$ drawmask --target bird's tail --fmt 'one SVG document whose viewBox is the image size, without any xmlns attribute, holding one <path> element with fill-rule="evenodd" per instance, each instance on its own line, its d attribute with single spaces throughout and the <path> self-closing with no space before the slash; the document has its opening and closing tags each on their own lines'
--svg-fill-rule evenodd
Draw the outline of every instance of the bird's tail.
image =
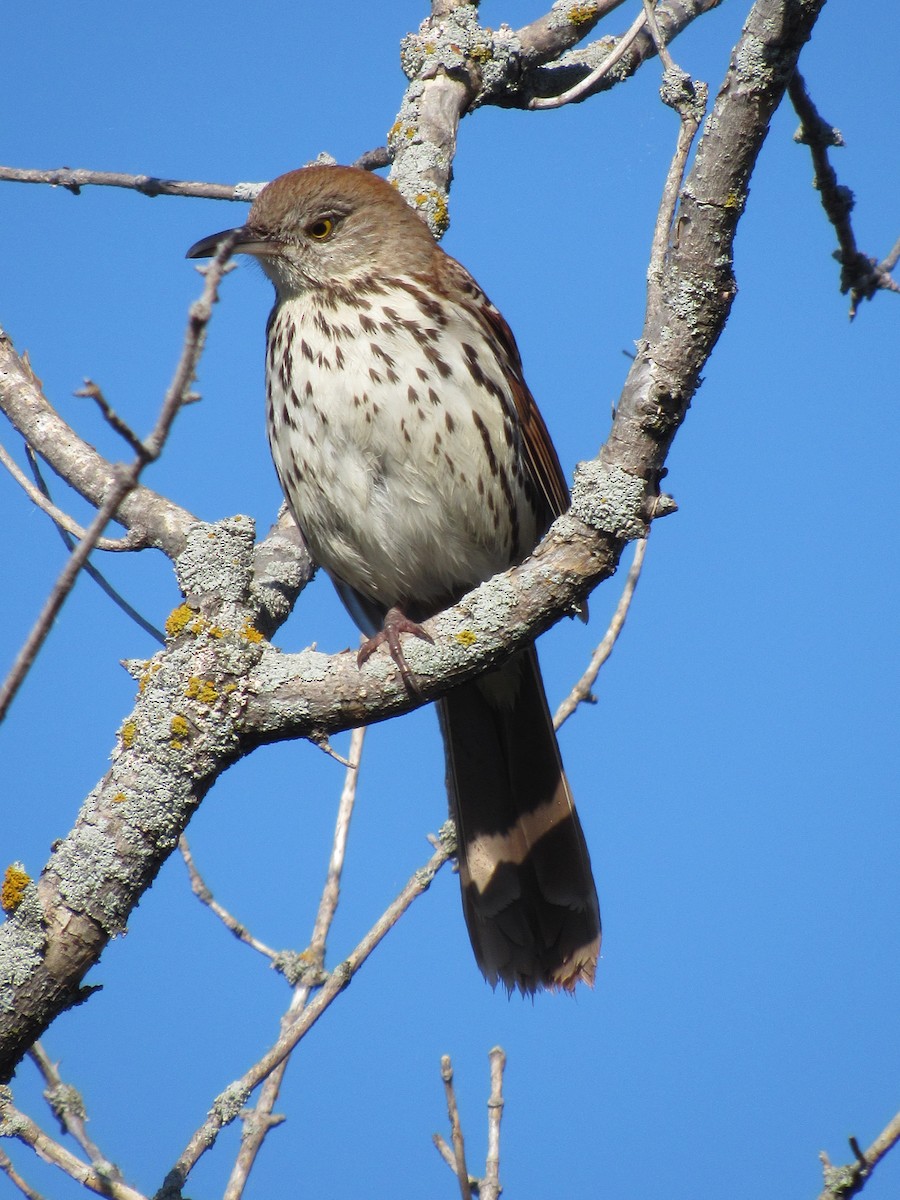
<svg viewBox="0 0 900 1200">
<path fill-rule="evenodd" d="M 488 982 L 531 993 L 542 987 L 573 990 L 578 981 L 593 983 L 601 936 L 599 908 L 587 847 L 560 757 L 535 650 L 532 645 L 498 669 L 447 693 L 438 706 L 445 741 L 450 809 L 456 823 L 463 908 L 475 956 Z"/>
</svg>

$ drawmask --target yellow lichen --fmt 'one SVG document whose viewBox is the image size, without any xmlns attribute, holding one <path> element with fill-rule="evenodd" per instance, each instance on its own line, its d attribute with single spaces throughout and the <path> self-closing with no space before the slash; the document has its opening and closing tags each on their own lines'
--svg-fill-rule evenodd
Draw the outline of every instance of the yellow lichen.
<svg viewBox="0 0 900 1200">
<path fill-rule="evenodd" d="M 240 635 L 247 641 L 253 644 L 261 643 L 264 639 L 264 635 L 255 628 L 249 620 L 248 620 L 240 631 Z"/>
<path fill-rule="evenodd" d="M 0 892 L 0 908 L 9 915 L 15 912 L 23 900 L 25 891 L 31 879 L 20 863 L 14 863 L 7 867 Z"/>
<path fill-rule="evenodd" d="M 178 636 L 187 629 L 198 615 L 186 604 L 181 604 L 170 613 L 165 623 L 165 630 L 168 636 L 174 638 Z"/>
<path fill-rule="evenodd" d="M 225 631 L 221 626 L 213 625 L 208 628 L 207 633 L 210 638 L 220 639 L 225 636 Z"/>
<path fill-rule="evenodd" d="M 120 791 L 113 795 L 112 800 L 113 803 L 122 803 L 126 801 L 126 794 Z"/>
<path fill-rule="evenodd" d="M 469 648 L 477 642 L 477 635 L 471 630 L 465 629 L 456 633 L 454 637 L 458 644 L 465 648 Z"/>
<path fill-rule="evenodd" d="M 737 209 L 741 208 L 743 203 L 742 198 L 738 193 L 732 191 L 727 194 L 724 201 L 724 207 L 727 209 Z"/>
<path fill-rule="evenodd" d="M 469 51 L 470 58 L 482 63 L 489 61 L 492 57 L 493 53 L 491 46 L 487 44 L 479 44 L 471 47 Z"/>
<path fill-rule="evenodd" d="M 130 720 L 124 723 L 119 732 L 120 739 L 124 748 L 129 749 L 132 747 L 137 729 L 136 721 Z"/>
<path fill-rule="evenodd" d="M 171 718 L 170 727 L 173 739 L 182 739 L 188 736 L 189 730 L 189 725 L 187 720 L 182 714 L 177 714 Z"/>
<path fill-rule="evenodd" d="M 146 687 L 152 678 L 161 668 L 161 663 L 158 662 L 154 663 L 148 662 L 147 668 L 140 677 L 139 682 L 139 693 L 143 693 Z"/>
<path fill-rule="evenodd" d="M 573 24 L 580 25 L 592 20 L 597 16 L 598 7 L 596 3 L 587 3 L 585 4 L 574 4 L 569 10 L 567 14 L 568 20 Z"/>
<path fill-rule="evenodd" d="M 212 705 L 217 698 L 218 694 L 216 687 L 213 681 L 202 679 L 198 677 L 191 677 L 185 692 L 186 696 L 193 699 L 204 705 Z"/>
</svg>

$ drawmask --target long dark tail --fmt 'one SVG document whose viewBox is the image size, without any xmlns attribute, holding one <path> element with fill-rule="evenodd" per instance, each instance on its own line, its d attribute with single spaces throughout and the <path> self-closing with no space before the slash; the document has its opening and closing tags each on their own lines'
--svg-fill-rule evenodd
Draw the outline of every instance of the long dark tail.
<svg viewBox="0 0 900 1200">
<path fill-rule="evenodd" d="M 542 987 L 572 990 L 579 980 L 592 984 L 599 951 L 601 928 L 598 902 L 585 840 L 561 761 L 534 647 L 528 648 L 500 668 L 450 692 L 438 704 L 445 743 L 450 807 L 457 826 L 463 909 L 476 960 L 488 981 L 530 993 Z"/>
</svg>

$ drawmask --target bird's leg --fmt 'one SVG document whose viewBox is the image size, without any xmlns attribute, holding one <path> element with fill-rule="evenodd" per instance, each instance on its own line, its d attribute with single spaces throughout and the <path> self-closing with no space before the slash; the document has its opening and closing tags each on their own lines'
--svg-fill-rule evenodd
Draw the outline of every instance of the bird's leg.
<svg viewBox="0 0 900 1200">
<path fill-rule="evenodd" d="M 357 659 L 358 666 L 362 666 L 380 645 L 386 643 L 392 658 L 397 666 L 405 685 L 414 693 L 418 693 L 415 676 L 406 662 L 399 636 L 404 633 L 412 634 L 431 644 L 433 639 L 422 626 L 408 618 L 400 607 L 391 607 L 385 615 L 382 630 L 365 641 L 358 652 Z"/>
</svg>

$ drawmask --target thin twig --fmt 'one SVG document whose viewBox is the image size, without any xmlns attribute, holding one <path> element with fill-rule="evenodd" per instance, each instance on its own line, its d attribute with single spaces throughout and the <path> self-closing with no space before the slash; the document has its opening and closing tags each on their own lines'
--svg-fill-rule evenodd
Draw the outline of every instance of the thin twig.
<svg viewBox="0 0 900 1200">
<path fill-rule="evenodd" d="M 77 1142 L 88 1157 L 93 1168 L 102 1176 L 123 1183 L 121 1171 L 100 1149 L 87 1133 L 85 1109 L 83 1099 L 79 1091 L 62 1080 L 56 1064 L 49 1059 L 40 1042 L 35 1042 L 28 1054 L 39 1070 L 47 1086 L 44 1095 L 63 1131 L 67 1133 Z"/>
<path fill-rule="evenodd" d="M 561 94 L 551 97 L 533 97 L 528 104 L 529 109 L 541 110 L 561 107 L 583 96 L 623 58 L 646 24 L 646 13 L 642 10 L 631 26 L 621 37 L 612 51 L 597 67 L 576 84 Z"/>
<path fill-rule="evenodd" d="M 657 19 L 654 0 L 643 0 L 644 10 L 649 30 L 658 55 L 665 71 L 683 73 L 675 64 L 667 47 L 665 38 Z"/>
<path fill-rule="evenodd" d="M 888 1124 L 866 1151 L 862 1152 L 856 1139 L 850 1138 L 851 1149 L 855 1156 L 855 1161 L 844 1166 L 833 1167 L 824 1151 L 819 1155 L 823 1165 L 825 1187 L 817 1200 L 849 1200 L 862 1190 L 877 1164 L 900 1140 L 900 1112 Z"/>
<path fill-rule="evenodd" d="M 705 111 L 708 97 L 708 86 L 700 81 L 692 81 L 688 73 L 680 69 L 669 56 L 660 91 L 661 100 L 679 114 L 680 123 L 675 152 L 670 162 L 654 229 L 648 273 L 648 311 L 655 311 L 661 303 L 663 280 L 674 218 L 691 148 Z M 663 56 L 663 36 L 654 15 L 651 30 L 658 53 Z"/>
<path fill-rule="evenodd" d="M 179 839 L 178 846 L 188 870 L 192 890 L 199 900 L 209 908 L 235 937 L 269 959 L 274 960 L 278 953 L 254 937 L 245 926 L 216 900 L 200 874 L 193 859 L 187 839 L 183 834 Z"/>
<path fill-rule="evenodd" d="M 624 626 L 641 572 L 647 546 L 647 537 L 637 541 L 633 560 L 620 598 L 606 633 L 594 651 L 587 669 L 558 708 L 553 719 L 554 727 L 557 731 L 582 702 L 593 703 L 592 689 L 600 670 L 611 654 Z"/>
<path fill-rule="evenodd" d="M 203 293 L 191 306 L 182 352 L 171 384 L 165 396 L 155 425 L 131 465 L 117 464 L 113 466 L 113 481 L 93 521 L 70 556 L 0 690 L 0 722 L 4 718 L 14 697 L 25 678 L 88 557 L 124 499 L 136 485 L 144 468 L 159 457 L 177 414 L 191 395 L 190 389 L 218 292 L 218 287 L 232 250 L 231 239 L 224 239 L 216 256 L 206 269 Z"/>
<path fill-rule="evenodd" d="M 134 453 L 140 455 L 142 445 L 139 437 L 126 422 L 109 404 L 99 386 L 89 378 L 85 378 L 83 387 L 74 392 L 74 397 L 93 399 L 99 408 L 104 418 L 113 430 L 124 439 Z"/>
<path fill-rule="evenodd" d="M 343 789 L 339 802 L 331 853 L 327 873 L 307 954 L 314 968 L 323 969 L 327 939 L 339 902 L 341 881 L 351 817 L 354 809 L 365 731 L 365 726 L 353 730 Z M 243 1127 L 240 1148 L 224 1194 L 224 1200 L 240 1200 L 261 1146 L 269 1130 L 281 1121 L 272 1114 L 290 1058 L 285 1058 L 265 1080 L 255 1107 L 242 1115 Z M 281 1023 L 282 1035 L 290 1029 L 299 1014 L 307 1005 L 315 981 L 308 973 L 295 988 L 290 1006 Z"/>
<path fill-rule="evenodd" d="M 352 165 L 360 169 L 371 171 L 377 170 L 390 165 L 392 158 L 391 152 L 387 146 L 380 146 L 364 152 L 353 161 Z"/>
<path fill-rule="evenodd" d="M 173 180 L 152 176 L 67 168 L 44 170 L 0 166 L 0 181 L 40 184 L 62 187 L 77 196 L 85 186 L 108 186 L 133 190 L 149 197 L 162 195 L 194 197 L 243 202 L 252 202 L 265 183 L 216 184 L 208 182 Z"/>
<path fill-rule="evenodd" d="M 264 1056 L 215 1100 L 205 1121 L 194 1134 L 164 1183 L 163 1190 L 180 1188 L 198 1160 L 215 1142 L 220 1130 L 237 1117 L 246 1098 L 292 1051 L 346 987 L 380 943 L 414 901 L 428 889 L 435 875 L 456 852 L 455 838 L 449 823 L 441 830 L 441 845 L 422 868 L 414 874 L 399 894 L 344 961 L 331 971 L 318 993 Z"/>
<path fill-rule="evenodd" d="M 346 768 L 352 765 L 350 759 L 343 756 L 337 751 L 333 747 L 327 736 L 322 735 L 311 738 L 312 743 L 326 755 L 342 765 Z"/>
<path fill-rule="evenodd" d="M 51 518 L 57 527 L 79 539 L 84 539 L 87 530 L 70 516 L 50 501 L 40 488 L 31 482 L 2 445 L 0 445 L 0 462 L 7 470 L 26 493 L 31 501 Z M 146 544 L 138 535 L 130 533 L 121 538 L 110 538 L 102 537 L 96 540 L 95 548 L 113 552 L 123 552 L 139 549 Z"/>
<path fill-rule="evenodd" d="M 10 1180 L 28 1200 L 44 1200 L 43 1195 L 32 1188 L 27 1183 L 18 1173 L 7 1155 L 2 1151 L 0 1151 L 0 1169 L 7 1175 Z"/>
<path fill-rule="evenodd" d="M 5 1095 L 0 1100 L 0 1135 L 15 1137 L 33 1150 L 37 1156 L 58 1168 L 71 1178 L 89 1190 L 113 1200 L 148 1200 L 144 1195 L 118 1179 L 86 1163 L 50 1137 L 29 1117 L 13 1106 L 8 1089 L 4 1089 Z"/>
<path fill-rule="evenodd" d="M 450 1123 L 453 1152 L 453 1169 L 460 1187 L 461 1200 L 473 1200 L 466 1163 L 464 1141 L 453 1083 L 453 1071 L 451 1059 L 447 1054 L 441 1057 L 441 1076 L 444 1083 L 445 1095 Z"/>
<path fill-rule="evenodd" d="M 794 139 L 809 146 L 814 168 L 814 186 L 819 190 L 823 209 L 837 236 L 839 248 L 833 255 L 842 266 L 840 288 L 842 294 L 851 293 L 850 319 L 855 318 L 860 300 L 870 299 L 880 290 L 900 291 L 900 285 L 889 275 L 900 254 L 900 241 L 881 263 L 858 250 L 850 218 L 855 202 L 853 191 L 839 183 L 828 156 L 828 149 L 845 145 L 840 132 L 821 117 L 808 93 L 803 77 L 795 71 L 788 85 L 788 95 L 802 123 Z"/>
<path fill-rule="evenodd" d="M 500 1129 L 504 1106 L 503 1087 L 503 1078 L 506 1062 L 506 1055 L 501 1047 L 496 1046 L 489 1053 L 491 1084 L 491 1091 L 488 1103 L 488 1145 L 485 1174 L 479 1193 L 481 1200 L 499 1200 L 502 1189 L 499 1176 L 500 1148 Z"/>
<path fill-rule="evenodd" d="M 122 611 L 160 645 L 165 646 L 165 635 L 131 605 L 125 598 L 88 559 L 84 565 L 83 570 Z M 49 489 L 41 471 L 38 457 L 30 446 L 26 443 L 25 450 L 36 484 L 43 497 L 52 504 Z M 102 550 L 118 549 L 121 542 L 122 546 L 134 539 L 133 550 L 147 545 L 145 539 L 135 537 L 134 531 L 130 531 L 125 537 L 117 540 L 101 538 L 96 548 Z M 68 531 L 55 522 L 62 541 L 70 553 L 74 548 L 74 542 Z"/>
</svg>

